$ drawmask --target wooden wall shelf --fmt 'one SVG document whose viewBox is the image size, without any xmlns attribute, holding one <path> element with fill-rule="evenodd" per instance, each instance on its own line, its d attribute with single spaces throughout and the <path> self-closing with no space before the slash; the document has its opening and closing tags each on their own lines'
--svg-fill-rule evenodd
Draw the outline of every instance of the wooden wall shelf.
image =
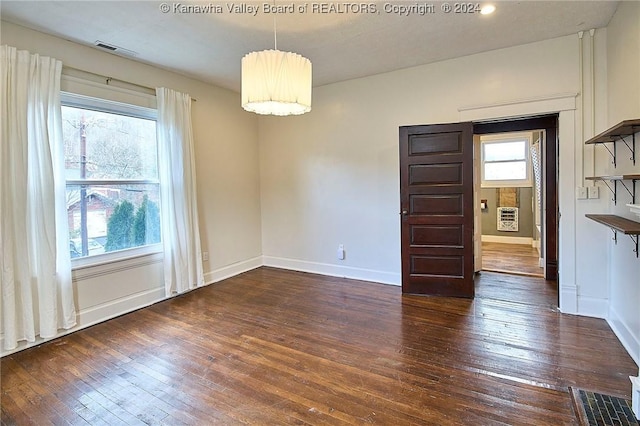
<svg viewBox="0 0 640 426">
<path fill-rule="evenodd" d="M 594 137 L 586 141 L 585 144 L 602 144 L 609 152 L 612 158 L 614 167 L 616 167 L 616 142 L 620 141 L 624 143 L 631 152 L 631 160 L 635 166 L 636 146 L 636 133 L 640 132 L 640 119 L 632 119 L 623 121 Z M 616 215 L 590 214 L 586 214 L 586 217 L 610 228 L 614 234 L 614 240 L 617 245 L 617 233 L 620 232 L 630 237 L 636 246 L 634 252 L 638 258 L 639 255 L 640 222 L 633 221 Z M 617 202 L 617 189 L 618 181 L 624 187 L 631 196 L 632 200 L 632 204 L 635 204 L 636 187 L 636 183 L 640 178 L 640 174 L 623 174 L 619 175 L 586 177 L 587 180 L 597 181 L 601 181 L 612 191 L 614 204 Z M 623 181 L 632 181 L 630 188 Z M 625 138 L 631 137 L 630 143 Z M 607 144 L 612 143 L 611 149 Z"/>
<path fill-rule="evenodd" d="M 635 166 L 636 141 L 635 138 L 635 134 L 640 131 L 640 119 L 632 119 L 623 121 L 594 137 L 586 141 L 585 144 L 602 144 L 608 150 L 612 157 L 614 168 L 616 165 L 616 142 L 621 141 L 628 147 L 631 152 L 631 160 Z M 631 143 L 627 142 L 625 138 L 631 136 Z M 608 148 L 607 143 L 613 143 L 612 148 Z"/>
<path fill-rule="evenodd" d="M 613 215 L 589 214 L 584 215 L 588 218 L 611 228 L 614 233 L 614 240 L 617 244 L 617 232 L 620 232 L 626 235 L 629 235 L 632 240 L 635 244 L 635 248 L 634 252 L 638 258 L 639 252 L 638 236 L 640 235 L 640 222 L 636 222 L 619 216 Z"/>
<path fill-rule="evenodd" d="M 587 177 L 584 179 L 595 181 L 602 181 L 609 189 L 613 195 L 613 201 L 615 205 L 617 202 L 617 184 L 619 181 L 625 189 L 631 196 L 631 204 L 635 204 L 636 198 L 636 181 L 640 180 L 640 174 L 624 174 L 626 175 L 605 176 L 601 176 Z M 631 181 L 632 183 L 630 188 L 623 182 L 626 180 Z M 613 186 L 608 183 L 606 182 L 612 182 Z"/>
<path fill-rule="evenodd" d="M 593 137 L 585 142 L 585 144 L 594 144 L 612 142 L 624 137 L 632 135 L 640 131 L 640 119 L 634 119 L 632 120 L 626 120 L 621 122 L 596 136 Z"/>
<path fill-rule="evenodd" d="M 588 177 L 585 179 L 594 180 L 612 180 L 610 181 L 617 180 L 640 180 L 640 174 L 624 174 L 626 175 L 604 176 L 600 176 Z"/>
</svg>

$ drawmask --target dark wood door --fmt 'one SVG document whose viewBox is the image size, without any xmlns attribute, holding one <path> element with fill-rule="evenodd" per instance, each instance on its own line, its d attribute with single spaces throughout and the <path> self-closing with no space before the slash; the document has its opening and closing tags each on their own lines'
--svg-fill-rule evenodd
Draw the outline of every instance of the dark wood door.
<svg viewBox="0 0 640 426">
<path fill-rule="evenodd" d="M 457 123 L 451 124 L 400 127 L 400 158 L 402 283 L 403 293 L 464 297 L 474 297 L 473 184 L 473 123 Z"/>
</svg>

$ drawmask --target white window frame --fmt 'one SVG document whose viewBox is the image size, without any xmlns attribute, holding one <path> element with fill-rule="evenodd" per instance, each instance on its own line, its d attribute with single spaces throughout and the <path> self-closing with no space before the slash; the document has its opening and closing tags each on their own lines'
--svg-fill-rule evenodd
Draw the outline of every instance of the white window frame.
<svg viewBox="0 0 640 426">
<path fill-rule="evenodd" d="M 523 132 L 521 133 L 513 133 L 481 136 L 481 188 L 487 188 L 514 187 L 533 187 L 530 149 L 532 142 L 532 132 Z M 525 141 L 525 156 L 524 160 L 526 163 L 526 179 L 497 180 L 485 180 L 485 146 L 489 144 L 493 144 L 514 142 Z"/>
<path fill-rule="evenodd" d="M 157 109 L 149 108 L 67 92 L 61 91 L 61 105 L 139 118 L 157 121 Z M 111 263 L 164 252 L 162 243 L 152 244 L 106 253 L 71 259 L 72 270 L 95 266 L 103 265 Z M 96 184 L 112 185 L 123 184 L 154 184 L 159 185 L 159 179 L 96 180 L 86 179 L 67 179 L 65 185 Z"/>
</svg>

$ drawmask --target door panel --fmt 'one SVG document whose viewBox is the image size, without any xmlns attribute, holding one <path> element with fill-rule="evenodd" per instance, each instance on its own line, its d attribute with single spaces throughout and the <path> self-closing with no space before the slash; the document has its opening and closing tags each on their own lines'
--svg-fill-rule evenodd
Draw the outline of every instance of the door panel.
<svg viewBox="0 0 640 426">
<path fill-rule="evenodd" d="M 473 198 L 473 123 L 454 124 L 422 126 L 406 126 L 400 128 L 401 209 L 402 213 L 401 235 L 402 257 L 402 284 L 404 293 L 465 297 L 474 297 L 473 244 L 474 221 Z"/>
<path fill-rule="evenodd" d="M 430 164 L 428 165 L 409 165 L 409 184 L 412 185 L 429 184 L 433 185 L 438 184 L 462 184 L 462 164 Z"/>
<path fill-rule="evenodd" d="M 455 277 L 462 278 L 464 275 L 463 264 L 463 260 L 462 256 L 441 256 L 415 255 L 411 257 L 411 274 L 434 277 Z"/>
<path fill-rule="evenodd" d="M 462 216 L 463 212 L 463 197 L 459 194 L 446 194 L 442 195 L 416 195 L 410 196 L 410 214 L 415 215 L 421 215 L 425 216 L 432 215 L 444 216 L 451 215 Z"/>
<path fill-rule="evenodd" d="M 463 229 L 462 225 L 416 225 L 411 227 L 411 245 L 415 247 L 421 246 L 426 247 L 450 247 L 461 248 L 463 243 L 462 239 L 463 233 Z"/>
<path fill-rule="evenodd" d="M 456 153 L 462 153 L 462 147 L 461 142 L 456 134 L 446 134 L 432 135 L 428 134 L 426 135 L 416 135 L 410 142 L 410 146 L 409 153 L 412 157 L 414 155 L 429 154 Z"/>
</svg>

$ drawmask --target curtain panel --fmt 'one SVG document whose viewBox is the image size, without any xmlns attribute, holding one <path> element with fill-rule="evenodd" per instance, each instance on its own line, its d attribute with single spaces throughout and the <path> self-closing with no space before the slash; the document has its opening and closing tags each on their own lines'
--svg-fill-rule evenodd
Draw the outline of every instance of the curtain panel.
<svg viewBox="0 0 640 426">
<path fill-rule="evenodd" d="M 2 308 L 1 325 L 4 350 L 14 349 L 20 341 L 34 342 L 37 337 L 50 338 L 57 335 L 59 329 L 69 329 L 77 323 L 73 296 L 65 195 L 64 160 L 60 99 L 60 82 L 62 63 L 52 58 L 39 56 L 7 46 L 0 46 L 1 145 L 0 154 L 0 203 L 1 303 Z"/>
<path fill-rule="evenodd" d="M 164 87 L 156 89 L 158 111 L 157 132 L 160 167 L 161 217 L 164 252 L 164 269 L 165 291 L 167 297 L 204 285 L 204 280 L 201 251 L 196 192 L 195 158 L 191 119 L 191 96 Z"/>
</svg>

